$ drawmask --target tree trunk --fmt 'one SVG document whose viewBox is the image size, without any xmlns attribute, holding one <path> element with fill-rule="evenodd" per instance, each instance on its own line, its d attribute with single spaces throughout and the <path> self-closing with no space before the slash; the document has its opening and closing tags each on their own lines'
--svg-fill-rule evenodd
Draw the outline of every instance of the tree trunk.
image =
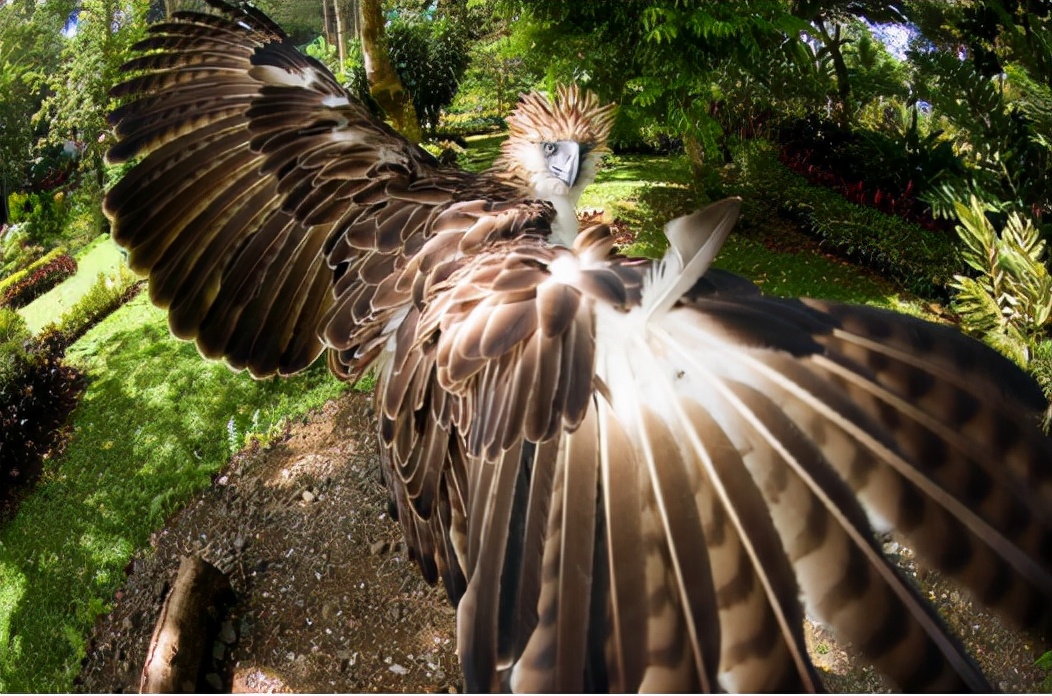
<svg viewBox="0 0 1052 696">
<path fill-rule="evenodd" d="M 422 138 L 421 128 L 412 101 L 402 85 L 386 50 L 383 30 L 384 22 L 380 0 L 360 0 L 359 5 L 361 14 L 360 18 L 361 39 L 364 65 L 371 94 L 392 122 L 395 128 L 412 141 L 419 142 Z"/>
<path fill-rule="evenodd" d="M 338 57 L 340 67 L 339 71 L 341 75 L 344 73 L 344 67 L 346 59 L 346 36 L 343 24 L 343 15 L 340 9 L 339 0 L 333 0 L 333 7 L 336 29 Z"/>
<path fill-rule="evenodd" d="M 344 0 L 345 6 L 345 18 L 347 21 L 346 32 L 349 37 L 358 37 L 360 33 L 359 22 L 359 15 L 358 0 Z"/>
<path fill-rule="evenodd" d="M 835 26 L 834 34 L 830 35 L 822 18 L 820 17 L 814 22 L 822 39 L 829 51 L 837 81 L 839 104 L 837 119 L 841 124 L 846 124 L 848 115 L 848 101 L 850 93 L 850 77 L 841 48 L 844 42 L 841 37 L 841 28 L 839 24 Z"/>
<path fill-rule="evenodd" d="M 697 180 L 701 178 L 705 171 L 705 150 L 704 146 L 698 138 L 688 132 L 683 135 L 684 151 L 687 156 L 692 172 L 693 177 Z"/>
<path fill-rule="evenodd" d="M 218 630 L 218 622 L 224 606 L 231 598 L 232 592 L 228 578 L 215 567 L 197 557 L 183 557 L 172 589 L 164 604 L 153 635 L 141 678 L 140 693 L 192 693 L 198 691 L 201 665 L 214 636 Z"/>
<path fill-rule="evenodd" d="M 328 0 L 323 0 L 322 4 L 323 14 L 323 33 L 326 43 L 331 46 L 335 44 L 332 28 L 332 21 L 330 17 L 329 5 Z"/>
</svg>

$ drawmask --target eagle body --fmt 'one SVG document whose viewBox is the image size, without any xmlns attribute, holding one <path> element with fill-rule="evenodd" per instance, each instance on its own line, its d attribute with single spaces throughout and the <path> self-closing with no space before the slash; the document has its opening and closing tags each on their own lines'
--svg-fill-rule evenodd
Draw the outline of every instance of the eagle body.
<svg viewBox="0 0 1052 696">
<path fill-rule="evenodd" d="M 822 619 L 907 690 L 988 690 L 981 672 L 926 602 L 883 556 L 873 529 L 894 529 L 934 566 L 959 580 L 982 602 L 1047 633 L 1052 609 L 1052 443 L 1035 424 L 1047 404 L 1034 382 L 1004 358 L 953 329 L 867 307 L 766 297 L 748 280 L 709 267 L 739 213 L 739 200 L 726 200 L 667 224 L 670 251 L 659 261 L 621 257 L 603 225 L 579 230 L 573 208 L 594 173 L 612 121 L 612 110 L 576 88 L 526 96 L 509 120 L 509 138 L 492 170 L 478 175 L 447 168 L 376 119 L 320 65 L 293 48 L 280 28 L 256 10 L 215 3 L 216 14 L 182 13 L 152 28 L 114 93 L 127 101 L 110 116 L 118 139 L 109 161 L 139 161 L 107 195 L 105 209 L 134 269 L 149 276 L 151 299 L 167 309 L 173 334 L 196 343 L 201 353 L 259 377 L 296 373 L 325 353 L 335 374 L 350 381 L 373 368 L 381 471 L 415 560 L 429 582 L 442 581 L 457 610 L 458 648 L 468 690 L 566 691 L 595 690 L 819 690 L 821 683 L 803 645 L 803 612 Z"/>
</svg>

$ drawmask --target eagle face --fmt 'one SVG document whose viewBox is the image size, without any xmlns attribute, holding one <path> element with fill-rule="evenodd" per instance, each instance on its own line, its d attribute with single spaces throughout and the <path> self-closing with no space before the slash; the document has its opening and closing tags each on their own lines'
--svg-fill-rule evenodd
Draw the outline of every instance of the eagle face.
<svg viewBox="0 0 1052 696">
<path fill-rule="evenodd" d="M 613 124 L 615 107 L 611 104 L 601 106 L 596 95 L 573 86 L 559 86 L 550 98 L 536 91 L 522 96 L 518 105 L 507 121 L 509 135 L 490 173 L 521 187 L 527 196 L 547 201 L 553 204 L 557 211 L 550 242 L 571 247 L 578 231 L 575 208 L 582 191 L 594 181 L 601 157 L 607 151 L 606 142 Z"/>
<path fill-rule="evenodd" d="M 558 187 L 552 186 L 558 194 L 566 195 L 574 185 L 578 177 L 582 152 L 587 152 L 579 143 L 571 140 L 565 140 L 554 142 L 546 141 L 539 144 L 548 173 L 566 186 L 561 192 Z"/>
</svg>

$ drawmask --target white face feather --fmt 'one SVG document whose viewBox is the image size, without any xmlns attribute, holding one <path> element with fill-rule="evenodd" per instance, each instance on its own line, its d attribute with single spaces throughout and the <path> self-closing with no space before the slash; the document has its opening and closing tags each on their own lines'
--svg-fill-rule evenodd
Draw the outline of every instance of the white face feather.
<svg viewBox="0 0 1052 696">
<path fill-rule="evenodd" d="M 509 149 L 520 176 L 530 183 L 533 197 L 552 203 L 556 210 L 556 218 L 552 224 L 553 232 L 548 240 L 554 244 L 571 247 L 579 229 L 576 217 L 576 207 L 582 191 L 594 181 L 599 157 L 595 152 L 584 148 L 578 148 L 585 155 L 577 162 L 576 176 L 572 178 L 573 184 L 569 185 L 553 170 L 552 158 L 546 155 L 546 142 L 521 142 Z M 556 145 L 568 143 L 576 145 L 573 141 L 558 141 Z"/>
<path fill-rule="evenodd" d="M 571 85 L 558 87 L 553 95 L 548 96 L 536 91 L 523 95 L 512 114 L 507 119 L 509 136 L 502 146 L 502 151 L 490 171 L 524 189 L 533 197 L 551 202 L 557 210 L 549 241 L 570 247 L 577 234 L 576 206 L 583 190 L 594 181 L 600 156 L 606 151 L 606 142 L 614 121 L 615 107 L 612 103 L 602 106 L 594 93 Z"/>
</svg>

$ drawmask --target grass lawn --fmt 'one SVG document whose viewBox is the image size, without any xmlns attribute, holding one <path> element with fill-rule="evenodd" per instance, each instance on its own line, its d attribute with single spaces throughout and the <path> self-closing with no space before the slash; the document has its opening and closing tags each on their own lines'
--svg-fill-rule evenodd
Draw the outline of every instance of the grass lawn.
<svg viewBox="0 0 1052 696">
<path fill-rule="evenodd" d="M 18 311 L 25 320 L 30 331 L 35 334 L 48 324 L 56 321 L 85 295 L 97 279 L 100 273 L 110 277 L 119 273 L 124 262 L 118 246 L 106 235 L 101 235 L 77 255 L 78 272 L 74 276 Z"/>
<path fill-rule="evenodd" d="M 220 364 L 203 361 L 192 345 L 171 339 L 163 312 L 150 305 L 144 293 L 94 328 L 69 350 L 68 359 L 89 375 L 89 387 L 73 418 L 73 437 L 65 454 L 47 465 L 44 476 L 13 519 L 0 527 L 0 691 L 69 691 L 78 672 L 87 634 L 124 578 L 123 569 L 134 551 L 147 545 L 150 532 L 162 526 L 165 518 L 211 481 L 211 477 L 244 442 L 245 431 L 274 432 L 283 418 L 298 416 L 336 396 L 347 387 L 330 376 L 323 361 L 296 379 L 257 382 Z"/>
<path fill-rule="evenodd" d="M 322 362 L 296 379 L 260 382 L 201 359 L 192 345 L 171 339 L 163 313 L 150 305 L 144 293 L 92 329 L 68 351 L 68 359 L 88 374 L 88 390 L 73 417 L 71 442 L 63 455 L 47 463 L 40 483 L 25 499 L 15 517 L 0 526 L 0 691 L 70 691 L 92 626 L 124 579 L 123 569 L 133 553 L 147 545 L 150 533 L 201 489 L 243 443 L 246 432 L 269 433 L 280 429 L 283 418 L 294 418 L 338 395 L 345 387 L 330 376 Z M 655 254 L 663 249 L 660 232 L 664 222 L 704 204 L 690 188 L 690 172 L 684 157 L 609 157 L 597 181 L 580 202 L 584 207 L 602 207 L 640 231 L 639 251 Z M 752 232 L 733 234 L 716 264 L 754 278 L 770 293 L 806 295 L 897 306 L 888 284 L 858 269 L 809 253 L 780 253 L 765 247 L 754 220 Z M 98 275 L 121 261 L 114 245 L 102 240 L 83 253 L 78 274 L 23 310 L 34 330 L 60 315 Z M 466 165 L 477 171 L 495 158 L 502 135 L 471 138 Z"/>
</svg>

